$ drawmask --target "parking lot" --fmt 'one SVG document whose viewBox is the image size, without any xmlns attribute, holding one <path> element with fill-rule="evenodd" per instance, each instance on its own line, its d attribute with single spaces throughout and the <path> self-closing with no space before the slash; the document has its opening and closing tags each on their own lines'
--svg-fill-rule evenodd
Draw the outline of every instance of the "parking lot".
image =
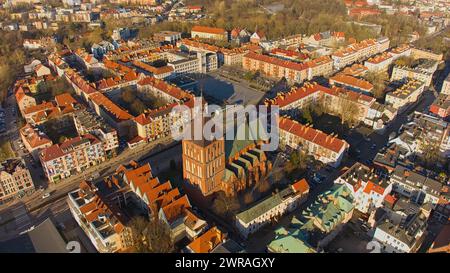
<svg viewBox="0 0 450 273">
<path fill-rule="evenodd" d="M 196 79 L 199 83 L 199 87 L 202 89 L 203 93 L 216 99 L 227 104 L 242 104 L 246 105 L 253 104 L 257 104 L 264 95 L 264 93 L 252 88 L 246 84 L 242 82 L 238 82 L 230 79 L 227 79 L 219 75 L 219 73 L 212 73 Z"/>
</svg>

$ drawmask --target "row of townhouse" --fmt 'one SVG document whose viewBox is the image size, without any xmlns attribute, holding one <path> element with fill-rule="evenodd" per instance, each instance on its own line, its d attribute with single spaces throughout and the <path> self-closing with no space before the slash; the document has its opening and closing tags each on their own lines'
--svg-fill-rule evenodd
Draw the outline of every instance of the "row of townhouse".
<svg viewBox="0 0 450 273">
<path fill-rule="evenodd" d="M 177 242 L 185 238 L 192 240 L 199 237 L 208 227 L 207 223 L 193 212 L 188 196 L 181 194 L 177 188 L 173 188 L 170 181 L 161 183 L 158 177 L 154 177 L 149 164 L 141 165 L 133 161 L 128 164 L 119 166 L 114 174 L 103 181 L 94 185 L 90 182 L 82 182 L 77 190 L 73 191 L 68 194 L 69 207 L 73 216 L 99 252 L 120 252 L 132 250 L 134 246 L 130 218 L 128 217 L 131 207 L 138 210 L 150 219 L 159 219 L 168 226 L 173 241 Z"/>
<path fill-rule="evenodd" d="M 137 83 L 137 87 L 138 91 L 144 94 L 150 94 L 167 102 L 167 104 L 156 109 L 146 111 L 146 112 L 138 116 L 134 120 L 138 138 L 148 141 L 154 140 L 158 138 L 166 137 L 170 135 L 173 128 L 183 128 L 183 125 L 188 121 L 183 119 L 183 112 L 172 111 L 174 107 L 181 105 L 187 106 L 192 109 L 194 96 L 181 89 L 162 80 L 151 77 L 147 77 Z"/>
<path fill-rule="evenodd" d="M 396 60 L 401 57 L 409 57 L 412 51 L 410 45 L 405 44 L 398 47 L 391 49 L 393 50 L 386 51 L 377 55 L 366 60 L 364 64 L 370 71 L 376 72 L 380 72 L 387 71 L 390 65 Z"/>
<path fill-rule="evenodd" d="M 334 65 L 335 69 L 340 69 L 346 66 L 365 59 L 376 54 L 386 51 L 389 47 L 390 41 L 388 38 L 379 38 L 378 40 L 370 39 L 364 40 L 358 43 L 351 44 L 345 48 L 339 50 L 335 52 L 331 55 Z"/>
<path fill-rule="evenodd" d="M 285 78 L 290 82 L 302 82 L 306 80 L 311 80 L 313 77 L 329 75 L 333 72 L 333 61 L 327 56 L 323 56 L 304 63 L 299 63 L 265 55 L 259 54 L 254 52 L 250 52 L 243 56 L 242 65 L 245 70 L 252 71 L 258 71 L 270 77 L 278 79 Z"/>
<path fill-rule="evenodd" d="M 314 102 L 320 102 L 326 106 L 328 113 L 338 115 L 341 113 L 342 104 L 346 102 L 354 104 L 359 110 L 355 116 L 355 120 L 364 122 L 368 116 L 372 105 L 375 103 L 375 99 L 369 96 L 334 86 L 330 88 L 320 85 L 314 82 L 309 84 L 309 82 L 304 84 L 304 86 L 300 88 L 294 88 L 288 92 L 281 92 L 274 98 L 265 100 L 265 105 L 279 105 L 280 110 L 301 109 L 310 105 Z"/>
<path fill-rule="evenodd" d="M 80 173 L 87 169 L 95 166 L 106 160 L 105 150 L 101 141 L 92 135 L 88 134 L 69 139 L 60 144 L 55 144 L 41 151 L 39 155 L 40 161 L 45 175 L 50 182 L 56 183 L 61 180 Z"/>
<path fill-rule="evenodd" d="M 308 154 L 314 156 L 315 159 L 335 167 L 339 166 L 345 154 L 349 147 L 349 144 L 344 140 L 342 140 L 333 135 L 328 135 L 321 131 L 308 126 L 303 125 L 287 117 L 280 117 L 279 122 L 279 126 L 280 142 L 282 145 L 286 145 L 295 149 L 300 149 L 304 151 Z"/>
<path fill-rule="evenodd" d="M 271 221 L 283 216 L 286 213 L 291 212 L 298 208 L 307 198 L 309 193 L 309 187 L 308 182 L 304 179 L 302 179 L 289 186 L 285 189 L 270 196 L 236 215 L 235 225 L 242 236 L 246 238 L 251 234 L 257 231 L 267 224 Z"/>
<path fill-rule="evenodd" d="M 0 163 L 0 204 L 2 204 L 12 200 L 17 197 L 20 197 L 26 194 L 34 191 L 35 187 L 33 183 L 31 175 L 26 165 L 24 160 L 21 158 L 10 158 Z"/>
<path fill-rule="evenodd" d="M 391 92 L 387 93 L 385 98 L 385 102 L 400 111 L 404 110 L 407 106 L 417 101 L 424 91 L 425 87 L 425 83 L 417 80 L 403 79 L 400 87 Z"/>
<path fill-rule="evenodd" d="M 180 47 L 183 46 L 192 51 L 197 51 L 217 54 L 218 61 L 219 65 L 241 65 L 243 56 L 249 52 L 248 48 L 243 47 L 231 49 L 224 48 L 200 42 L 195 40 L 187 39 L 181 39 L 176 45 Z"/>
<path fill-rule="evenodd" d="M 405 78 L 409 78 L 424 82 L 427 87 L 431 85 L 434 72 L 436 71 L 439 62 L 434 60 L 426 59 L 420 59 L 415 65 L 411 67 L 407 66 L 402 66 L 398 65 L 394 66 L 391 76 L 390 80 L 393 81 L 397 80 L 401 80 Z"/>
</svg>

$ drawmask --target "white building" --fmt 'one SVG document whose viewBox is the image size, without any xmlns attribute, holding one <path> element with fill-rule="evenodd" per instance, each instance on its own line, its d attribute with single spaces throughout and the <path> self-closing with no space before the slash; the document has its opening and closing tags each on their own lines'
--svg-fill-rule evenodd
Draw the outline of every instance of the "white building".
<svg viewBox="0 0 450 273">
<path fill-rule="evenodd" d="M 244 211 L 236 215 L 236 226 L 242 236 L 246 237 L 250 234 L 255 232 L 275 218 L 280 217 L 287 212 L 290 212 L 296 209 L 302 202 L 306 201 L 309 191 L 309 186 L 306 180 L 304 179 L 298 181 L 287 188 L 269 197 Z"/>
<path fill-rule="evenodd" d="M 378 176 L 368 167 L 360 163 L 356 163 L 343 174 L 335 180 L 335 183 L 344 184 L 352 194 L 354 204 L 356 209 L 365 214 L 369 213 L 373 210 L 382 206 L 384 198 L 392 191 L 392 184 Z"/>
</svg>

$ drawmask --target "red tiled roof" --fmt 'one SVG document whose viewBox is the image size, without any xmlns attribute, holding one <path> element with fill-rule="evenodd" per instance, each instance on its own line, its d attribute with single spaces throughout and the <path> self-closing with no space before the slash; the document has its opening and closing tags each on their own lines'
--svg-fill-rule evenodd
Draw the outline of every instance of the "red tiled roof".
<svg viewBox="0 0 450 273">
<path fill-rule="evenodd" d="M 290 61 L 283 60 L 278 58 L 252 52 L 249 52 L 243 57 L 256 60 L 271 64 L 290 69 L 300 71 L 307 69 L 309 66 L 305 64 L 298 63 Z"/>
<path fill-rule="evenodd" d="M 316 144 L 329 150 L 339 153 L 343 148 L 348 147 L 348 143 L 336 137 L 326 134 L 321 131 L 308 126 L 303 125 L 293 120 L 284 117 L 280 117 L 279 126 L 280 129 L 288 132 L 308 141 Z"/>
<path fill-rule="evenodd" d="M 310 187 L 309 186 L 308 182 L 304 178 L 298 181 L 293 184 L 292 185 L 293 188 L 295 192 L 301 192 L 303 194 L 307 192 L 309 192 Z"/>
<path fill-rule="evenodd" d="M 221 28 L 210 27 L 206 26 L 197 26 L 199 25 L 192 27 L 191 31 L 197 32 L 201 32 L 213 34 L 224 34 L 226 32 L 225 29 Z"/>
<path fill-rule="evenodd" d="M 341 84 L 350 86 L 363 90 L 369 91 L 369 92 L 373 89 L 373 85 L 369 82 L 364 80 L 353 77 L 353 76 L 341 74 L 337 74 L 329 79 L 331 84 L 334 84 L 331 82 L 336 82 Z"/>
<path fill-rule="evenodd" d="M 41 157 L 44 162 L 46 162 L 63 156 L 69 152 L 67 152 L 63 151 L 65 150 L 72 145 L 73 145 L 85 139 L 89 140 L 89 141 L 91 145 L 96 144 L 100 142 L 97 138 L 92 135 L 88 134 L 82 136 L 80 136 L 66 140 L 66 141 L 60 144 L 55 144 L 41 151 L 40 157 Z"/>
<path fill-rule="evenodd" d="M 128 120 L 133 118 L 133 116 L 118 106 L 105 96 L 99 92 L 95 92 L 90 95 L 90 99 L 91 99 L 93 103 L 99 106 L 103 106 L 107 111 L 120 121 Z"/>
<path fill-rule="evenodd" d="M 217 227 L 213 227 L 192 241 L 187 247 L 191 249 L 194 253 L 207 253 L 211 252 L 214 248 L 221 244 L 223 239 L 223 234 Z"/>
</svg>

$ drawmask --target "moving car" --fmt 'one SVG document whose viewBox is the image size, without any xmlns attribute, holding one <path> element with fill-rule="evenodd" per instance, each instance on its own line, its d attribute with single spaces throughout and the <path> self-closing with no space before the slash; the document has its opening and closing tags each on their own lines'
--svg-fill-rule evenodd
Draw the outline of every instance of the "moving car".
<svg viewBox="0 0 450 273">
<path fill-rule="evenodd" d="M 50 193 L 44 193 L 46 194 L 42 195 L 42 199 L 46 199 L 46 198 L 50 197 Z"/>
</svg>

